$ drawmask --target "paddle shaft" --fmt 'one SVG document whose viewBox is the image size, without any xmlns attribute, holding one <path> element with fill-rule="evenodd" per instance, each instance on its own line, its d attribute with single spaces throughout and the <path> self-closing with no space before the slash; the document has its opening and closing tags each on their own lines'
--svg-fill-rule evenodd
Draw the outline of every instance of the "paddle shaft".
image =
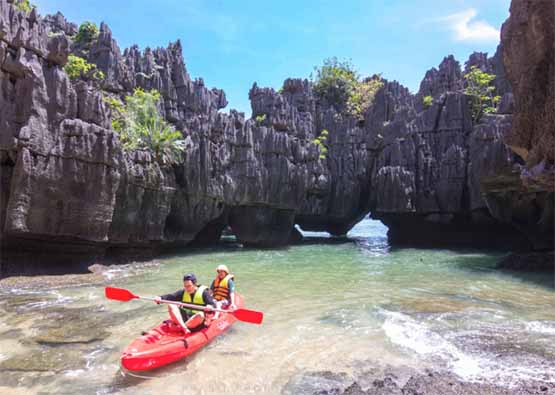
<svg viewBox="0 0 555 395">
<path fill-rule="evenodd" d="M 263 313 L 256 311 L 244 309 L 227 310 L 194 304 L 159 299 L 159 297 L 155 298 L 142 297 L 134 294 L 130 291 L 122 288 L 106 287 L 105 290 L 105 296 L 110 299 L 126 302 L 135 299 L 140 299 L 148 301 L 153 301 L 157 303 L 161 303 L 180 306 L 196 310 L 218 312 L 231 314 L 236 318 L 241 321 L 257 324 L 261 324 L 263 320 Z"/>
<path fill-rule="evenodd" d="M 136 296 L 136 298 L 149 301 L 153 301 L 157 303 L 171 304 L 192 309 L 196 310 L 209 311 L 227 313 L 232 313 L 235 311 L 231 310 L 227 310 L 215 308 L 208 308 L 204 306 L 197 305 L 180 302 L 175 301 L 163 300 L 158 300 L 154 298 L 151 298 L 134 295 Z"/>
</svg>

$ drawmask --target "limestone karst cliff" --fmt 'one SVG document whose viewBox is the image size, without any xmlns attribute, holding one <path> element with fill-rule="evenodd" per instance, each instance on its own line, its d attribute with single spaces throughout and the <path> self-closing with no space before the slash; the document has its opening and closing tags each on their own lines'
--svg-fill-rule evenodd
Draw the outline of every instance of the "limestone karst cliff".
<svg viewBox="0 0 555 395">
<path fill-rule="evenodd" d="M 536 250 L 552 250 L 555 243 L 555 65 L 555 2 L 548 0 L 513 0 L 510 9 L 510 17 L 503 25 L 501 35 L 503 61 L 506 69 L 507 78 L 513 88 L 515 100 L 515 109 L 513 126 L 504 135 L 504 141 L 521 160 L 522 165 L 512 171 L 493 173 L 482 181 L 482 186 L 490 212 L 498 221 L 510 224 L 530 236 Z M 551 264 L 555 265 L 551 257 Z"/>
<path fill-rule="evenodd" d="M 35 10 L 25 13 L 17 10 L 8 0 L 0 0 L 0 225 L 2 273 L 25 271 L 27 267 L 58 267 L 85 264 L 101 258 L 147 258 L 166 248 L 218 241 L 223 228 L 228 225 L 241 243 L 260 246 L 280 246 L 300 236 L 293 226 L 342 235 L 368 213 L 388 225 L 391 242 L 407 244 L 534 247 L 545 248 L 546 240 L 553 240 L 553 211 L 548 219 L 550 191 L 532 200 L 515 200 L 495 186 L 520 175 L 521 161 L 503 140 L 511 137 L 513 98 L 503 65 L 509 56 L 502 45 L 493 59 L 482 53 L 473 54 L 464 67 L 476 66 L 498 76 L 495 84 L 503 97 L 496 114 L 486 115 L 478 125 L 471 121 L 468 99 L 462 92 L 463 68 L 453 57 L 446 57 L 440 65 L 426 73 L 418 93 L 412 94 L 398 82 L 385 82 L 363 120 L 347 116 L 316 96 L 308 80 L 286 79 L 281 93 L 254 85 L 250 91 L 252 120 L 233 110 L 223 113 L 227 103 L 223 90 L 207 88 L 202 79 L 193 80 L 187 73 L 179 41 L 158 49 L 132 47 L 121 52 L 108 26 L 102 23 L 98 37 L 85 52 L 72 40 L 78 28 L 59 14 L 42 18 Z M 125 152 L 116 133 L 110 128 L 111 114 L 104 97 L 128 95 L 134 88 L 157 89 L 162 95 L 161 109 L 166 119 L 182 130 L 188 145 L 182 165 L 162 168 L 147 151 Z M 63 69 L 71 52 L 83 55 L 105 74 L 101 81 L 69 79 Z M 323 159 L 314 140 L 324 129 L 329 131 L 328 153 Z M 432 106 L 422 105 L 423 96 L 433 96 Z M 512 67 L 507 74 L 512 83 L 518 70 Z M 517 111 L 526 112 L 517 95 Z M 548 227 L 533 225 L 541 217 Z M 520 215 L 529 223 L 522 227 Z M 514 209 L 507 215 L 507 203 Z"/>
</svg>

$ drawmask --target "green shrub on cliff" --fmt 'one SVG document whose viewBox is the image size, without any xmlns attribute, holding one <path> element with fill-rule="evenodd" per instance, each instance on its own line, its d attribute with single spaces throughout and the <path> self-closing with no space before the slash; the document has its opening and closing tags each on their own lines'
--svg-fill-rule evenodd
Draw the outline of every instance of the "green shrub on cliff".
<svg viewBox="0 0 555 395">
<path fill-rule="evenodd" d="M 363 118 L 366 111 L 372 104 L 376 94 L 384 84 L 380 75 L 376 75 L 363 81 L 355 83 L 347 102 L 347 111 L 349 114 L 358 118 Z"/>
<path fill-rule="evenodd" d="M 78 32 L 75 38 L 75 42 L 80 45 L 87 47 L 98 37 L 99 32 L 98 28 L 95 23 L 88 21 L 82 23 L 79 27 Z"/>
<path fill-rule="evenodd" d="M 14 4 L 16 8 L 20 11 L 27 13 L 31 12 L 33 8 L 36 8 L 36 5 L 32 4 L 31 4 L 29 0 L 19 0 L 14 3 Z"/>
<path fill-rule="evenodd" d="M 428 108 L 429 107 L 433 104 L 433 97 L 431 95 L 427 95 L 422 98 L 422 100 L 424 107 Z"/>
<path fill-rule="evenodd" d="M 383 85 L 383 81 L 380 75 L 361 80 L 356 70 L 350 61 L 339 61 L 336 57 L 324 59 L 323 66 L 319 67 L 315 67 L 315 74 L 311 76 L 313 84 L 313 90 L 317 96 L 324 99 L 337 110 L 358 118 L 362 118 L 367 110 L 371 105 L 377 92 Z"/>
<path fill-rule="evenodd" d="M 466 86 L 463 92 L 471 97 L 471 108 L 472 118 L 474 122 L 478 122 L 484 114 L 491 113 L 496 111 L 496 105 L 502 97 L 495 95 L 496 88 L 490 85 L 496 77 L 494 74 L 487 73 L 481 70 L 477 66 L 472 66 L 469 72 L 464 75 Z"/>
<path fill-rule="evenodd" d="M 339 61 L 335 56 L 324 60 L 323 64 L 320 68 L 316 67 L 314 69 L 315 74 L 312 78 L 314 85 L 313 89 L 317 96 L 324 99 L 330 104 L 339 109 L 343 108 L 347 102 L 354 88 L 358 81 L 358 76 L 351 61 Z"/>
<path fill-rule="evenodd" d="M 111 124 L 113 129 L 121 134 L 122 131 L 125 125 L 125 121 L 124 117 L 126 109 L 123 102 L 117 98 L 108 96 L 109 97 L 104 97 L 104 101 L 107 103 L 111 110 L 111 119 L 112 117 Z"/>
<path fill-rule="evenodd" d="M 158 107 L 160 100 L 160 94 L 155 90 L 147 92 L 137 87 L 132 95 L 126 96 L 124 105 L 119 99 L 109 98 L 105 99 L 112 110 L 112 127 L 119 133 L 121 141 L 125 150 L 148 149 L 153 152 L 155 160 L 163 166 L 167 166 L 179 163 L 182 158 L 182 154 L 185 149 L 185 142 L 182 138 L 182 133 L 164 119 L 160 113 Z"/>
<path fill-rule="evenodd" d="M 325 159 L 327 155 L 328 151 L 328 146 L 327 148 L 326 142 L 328 138 L 329 132 L 325 129 L 323 129 L 319 135 L 313 140 L 313 144 L 317 145 L 319 149 L 319 159 Z"/>
<path fill-rule="evenodd" d="M 255 121 L 260 125 L 261 124 L 266 120 L 267 116 L 266 114 L 260 114 L 255 117 Z"/>
<path fill-rule="evenodd" d="M 96 69 L 96 65 L 88 62 L 84 59 L 80 57 L 73 55 L 69 55 L 67 64 L 64 67 L 65 72 L 67 73 L 70 79 L 74 80 L 83 77 L 91 79 L 100 80 L 104 79 L 104 73 L 101 71 Z"/>
</svg>

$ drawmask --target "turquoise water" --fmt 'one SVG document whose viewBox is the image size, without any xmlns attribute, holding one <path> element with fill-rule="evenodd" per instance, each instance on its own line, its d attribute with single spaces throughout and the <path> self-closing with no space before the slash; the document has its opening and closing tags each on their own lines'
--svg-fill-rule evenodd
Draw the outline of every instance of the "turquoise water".
<svg viewBox="0 0 555 395">
<path fill-rule="evenodd" d="M 0 323 L 0 392 L 20 393 L 145 394 L 167 392 L 189 394 L 208 393 L 282 393 L 291 379 L 305 372 L 329 370 L 353 376 L 372 366 L 405 366 L 417 369 L 447 369 L 470 381 L 493 381 L 510 385 L 520 379 L 555 380 L 555 293 L 552 279 L 539 275 L 517 275 L 492 270 L 503 253 L 465 250 L 395 249 L 388 247 L 385 227 L 376 221 L 364 220 L 351 231 L 347 242 L 312 243 L 275 250 L 248 249 L 229 242 L 220 248 L 161 258 L 153 262 L 116 267 L 104 273 L 107 284 L 127 288 L 140 295 L 151 296 L 179 289 L 183 272 L 195 272 L 200 281 L 208 284 L 214 276 L 217 264 L 224 263 L 234 272 L 239 291 L 244 295 L 247 308 L 263 311 L 266 317 L 262 326 L 240 323 L 190 359 L 159 370 L 134 377 L 119 371 L 118 360 L 121 349 L 140 333 L 166 317 L 165 307 L 139 301 L 125 303 L 105 300 L 102 286 L 84 286 L 58 289 L 34 296 L 27 290 L 11 290 L 0 295 L 0 309 L 4 310 Z M 73 343 L 61 344 L 43 341 L 51 329 L 78 326 L 65 337 Z M 74 332 L 85 331 L 93 337 L 100 327 L 106 329 L 97 339 L 81 338 Z M 46 372 L 23 362 L 43 358 Z"/>
</svg>

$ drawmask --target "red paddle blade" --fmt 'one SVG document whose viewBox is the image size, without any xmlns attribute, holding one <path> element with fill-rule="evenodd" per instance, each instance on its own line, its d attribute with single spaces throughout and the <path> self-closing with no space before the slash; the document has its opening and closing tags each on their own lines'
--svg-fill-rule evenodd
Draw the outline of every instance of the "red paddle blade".
<svg viewBox="0 0 555 395">
<path fill-rule="evenodd" d="M 257 324 L 261 324 L 263 320 L 263 314 L 262 312 L 244 309 L 237 309 L 232 313 L 238 320 L 251 323 Z"/>
<path fill-rule="evenodd" d="M 105 294 L 106 298 L 121 301 L 125 301 L 123 302 L 129 301 L 138 297 L 131 292 L 125 289 L 110 287 L 106 287 L 105 290 Z"/>
</svg>

